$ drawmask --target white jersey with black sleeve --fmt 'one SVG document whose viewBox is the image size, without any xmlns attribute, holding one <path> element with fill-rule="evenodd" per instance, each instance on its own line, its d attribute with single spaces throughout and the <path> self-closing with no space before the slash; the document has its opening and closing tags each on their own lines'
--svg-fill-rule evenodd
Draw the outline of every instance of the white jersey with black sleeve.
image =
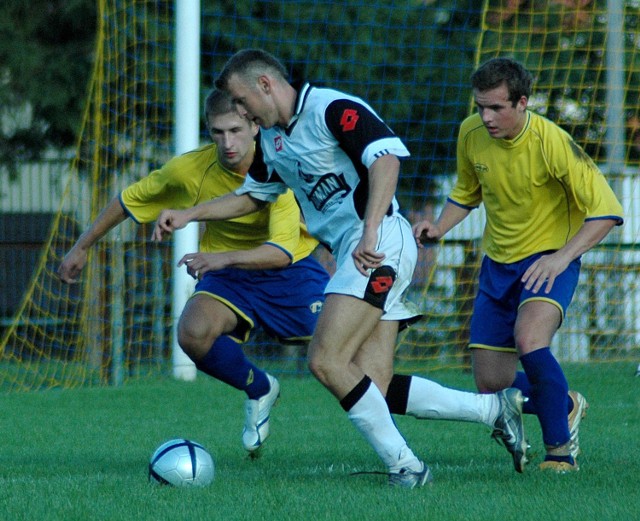
<svg viewBox="0 0 640 521">
<path fill-rule="evenodd" d="M 410 156 L 406 147 L 370 106 L 360 99 L 332 89 L 314 87 L 307 83 L 299 91 L 294 115 L 287 128 L 275 127 L 261 130 L 261 146 L 265 168 L 261 169 L 254 164 L 244 184 L 236 193 L 248 193 L 260 200 L 272 201 L 289 187 L 293 190 L 301 207 L 309 232 L 333 251 L 337 249 L 344 235 L 362 225 L 368 194 L 368 169 L 377 158 L 390 154 L 400 157 Z M 387 214 L 389 216 L 397 214 L 399 205 L 394 197 Z"/>
</svg>

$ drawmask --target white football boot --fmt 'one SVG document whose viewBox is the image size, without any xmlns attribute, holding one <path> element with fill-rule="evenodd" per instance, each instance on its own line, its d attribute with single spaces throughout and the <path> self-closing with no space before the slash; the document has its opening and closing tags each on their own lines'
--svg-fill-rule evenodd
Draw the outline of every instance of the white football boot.
<svg viewBox="0 0 640 521">
<path fill-rule="evenodd" d="M 258 451 L 270 433 L 269 426 L 270 412 L 280 395 L 280 388 L 279 383 L 275 377 L 267 374 L 270 384 L 270 389 L 268 393 L 258 399 L 247 399 L 245 402 L 245 423 L 242 435 L 242 440 L 244 448 L 249 452 L 251 457 L 256 457 Z"/>
</svg>

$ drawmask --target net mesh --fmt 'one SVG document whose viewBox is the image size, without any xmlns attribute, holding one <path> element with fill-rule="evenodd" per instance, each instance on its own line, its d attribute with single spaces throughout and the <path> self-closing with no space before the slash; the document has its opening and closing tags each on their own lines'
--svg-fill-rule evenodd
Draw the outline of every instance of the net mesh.
<svg viewBox="0 0 640 521">
<path fill-rule="evenodd" d="M 229 55 L 242 47 L 262 47 L 286 62 L 293 79 L 306 79 L 364 97 L 405 141 L 413 155 L 404 163 L 398 196 L 410 221 L 438 214 L 455 176 L 455 141 L 459 123 L 472 110 L 468 77 L 478 63 L 492 56 L 513 56 L 531 69 L 536 80 L 530 108 L 562 124 L 603 168 L 625 208 L 625 226 L 584 257 L 580 283 L 566 319 L 552 346 L 561 360 L 600 361 L 638 358 L 639 306 L 637 232 L 637 169 L 640 152 L 638 6 L 633 2 L 623 3 L 617 20 L 605 1 L 540 0 L 440 1 L 223 0 L 202 2 L 202 97 Z M 95 67 L 88 91 L 83 130 L 72 161 L 23 166 L 17 179 L 3 180 L 1 248 L 5 293 L 0 351 L 0 386 L 4 391 L 118 383 L 143 375 L 170 375 L 171 323 L 171 245 L 150 243 L 150 227 L 125 222 L 93 248 L 79 284 L 65 286 L 54 277 L 58 265 L 84 229 L 119 191 L 171 158 L 173 138 L 174 2 L 97 0 L 99 14 Z M 436 246 L 422 251 L 409 297 L 426 312 L 424 320 L 400 336 L 397 354 L 399 371 L 468 365 L 466 345 L 479 263 L 483 217 L 481 208 Z M 258 331 L 245 348 L 261 365 L 274 372 L 304 372 L 304 348 L 276 344 Z M 318 257 L 332 270 L 330 257 L 319 251 Z M 39 195 L 36 201 L 23 201 L 26 193 Z M 611 120 L 611 111 L 617 108 L 621 118 Z M 623 26 L 608 30 L 618 19 Z"/>
</svg>

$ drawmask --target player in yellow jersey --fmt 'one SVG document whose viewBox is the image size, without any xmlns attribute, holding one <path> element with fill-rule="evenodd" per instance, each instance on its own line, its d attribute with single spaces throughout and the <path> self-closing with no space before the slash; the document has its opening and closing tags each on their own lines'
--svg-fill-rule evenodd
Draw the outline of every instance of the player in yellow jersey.
<svg viewBox="0 0 640 521">
<path fill-rule="evenodd" d="M 549 348 L 552 338 L 560 326 L 578 281 L 581 255 L 600 242 L 614 226 L 623 223 L 622 208 L 604 177 L 595 164 L 567 133 L 550 121 L 526 109 L 532 85 L 532 75 L 517 61 L 498 57 L 482 64 L 470 78 L 478 112 L 462 122 L 457 143 L 457 181 L 436 223 L 426 220 L 414 225 L 414 234 L 419 245 L 438 240 L 480 204 L 484 204 L 487 220 L 483 238 L 483 259 L 471 323 L 470 342 L 474 375 L 480 392 L 492 392 L 509 387 L 519 388 L 529 399 L 523 411 L 538 414 L 547 455 L 540 468 L 557 472 L 578 471 L 577 455 L 579 451 L 578 427 L 588 405 L 582 395 L 569 389 L 564 373 Z M 524 371 L 517 371 L 519 361 Z"/>
<path fill-rule="evenodd" d="M 312 334 L 324 299 L 323 292 L 329 277 L 323 267 L 310 255 L 318 243 L 307 232 L 293 194 L 289 191 L 261 210 L 246 216 L 207 224 L 201 239 L 200 251 L 187 254 L 180 261 L 198 281 L 194 294 L 184 307 L 178 326 L 178 343 L 200 370 L 246 393 L 245 422 L 242 438 L 244 448 L 253 455 L 269 435 L 269 413 L 279 394 L 279 382 L 248 360 L 240 347 L 256 324 L 260 325 L 270 336 L 284 340 L 309 340 Z M 59 279 L 67 283 L 75 283 L 86 263 L 89 248 L 109 231 L 129 217 L 138 223 L 153 222 L 165 207 L 187 208 L 231 192 L 242 185 L 256 155 L 255 138 L 259 128 L 238 113 L 228 95 L 214 89 L 205 101 L 205 118 L 213 143 L 173 158 L 158 170 L 128 187 L 108 204 L 66 255 L 58 270 Z"/>
</svg>

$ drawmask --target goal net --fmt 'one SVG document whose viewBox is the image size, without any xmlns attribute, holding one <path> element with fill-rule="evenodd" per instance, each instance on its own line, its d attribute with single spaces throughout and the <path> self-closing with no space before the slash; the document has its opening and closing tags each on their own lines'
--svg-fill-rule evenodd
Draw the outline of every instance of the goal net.
<svg viewBox="0 0 640 521">
<path fill-rule="evenodd" d="M 472 110 L 469 76 L 477 64 L 492 56 L 513 56 L 533 71 L 536 80 L 530 108 L 553 120 L 569 131 L 602 168 L 625 208 L 625 225 L 584 257 L 580 283 L 566 319 L 552 346 L 561 360 L 589 362 L 638 359 L 640 290 L 638 283 L 637 167 L 640 156 L 640 69 L 637 31 L 640 9 L 634 2 L 620 2 L 620 12 L 612 12 L 603 0 L 490 0 L 483 3 L 470 0 L 345 1 L 325 0 L 202 0 L 201 35 L 202 101 L 223 63 L 240 47 L 261 47 L 280 57 L 294 78 L 334 87 L 365 98 L 406 143 L 413 156 L 403 163 L 398 198 L 410 221 L 437 215 L 455 178 L 455 144 L 458 125 Z M 171 371 L 171 245 L 150 243 L 151 228 L 126 222 L 94 246 L 78 285 L 61 284 L 54 274 L 65 253 L 110 199 L 130 183 L 148 174 L 172 156 L 174 123 L 173 113 L 175 17 L 173 2 L 98 0 L 98 28 L 94 69 L 88 91 L 84 124 L 73 163 L 44 188 L 59 199 L 42 246 L 27 264 L 32 275 L 2 324 L 0 386 L 4 390 L 115 384 L 148 375 L 168 375 Z M 409 297 L 425 314 L 424 320 L 400 335 L 397 353 L 399 371 L 468 366 L 468 328 L 479 264 L 483 216 L 481 208 L 438 245 L 422 250 Z M 247 353 L 272 372 L 305 372 L 304 348 L 280 345 L 258 331 L 246 346 Z M 317 255 L 331 271 L 333 263 L 325 252 Z M 13 264 L 5 262 L 6 277 L 12 277 Z M 16 246 L 5 239 L 3 255 Z"/>
</svg>

